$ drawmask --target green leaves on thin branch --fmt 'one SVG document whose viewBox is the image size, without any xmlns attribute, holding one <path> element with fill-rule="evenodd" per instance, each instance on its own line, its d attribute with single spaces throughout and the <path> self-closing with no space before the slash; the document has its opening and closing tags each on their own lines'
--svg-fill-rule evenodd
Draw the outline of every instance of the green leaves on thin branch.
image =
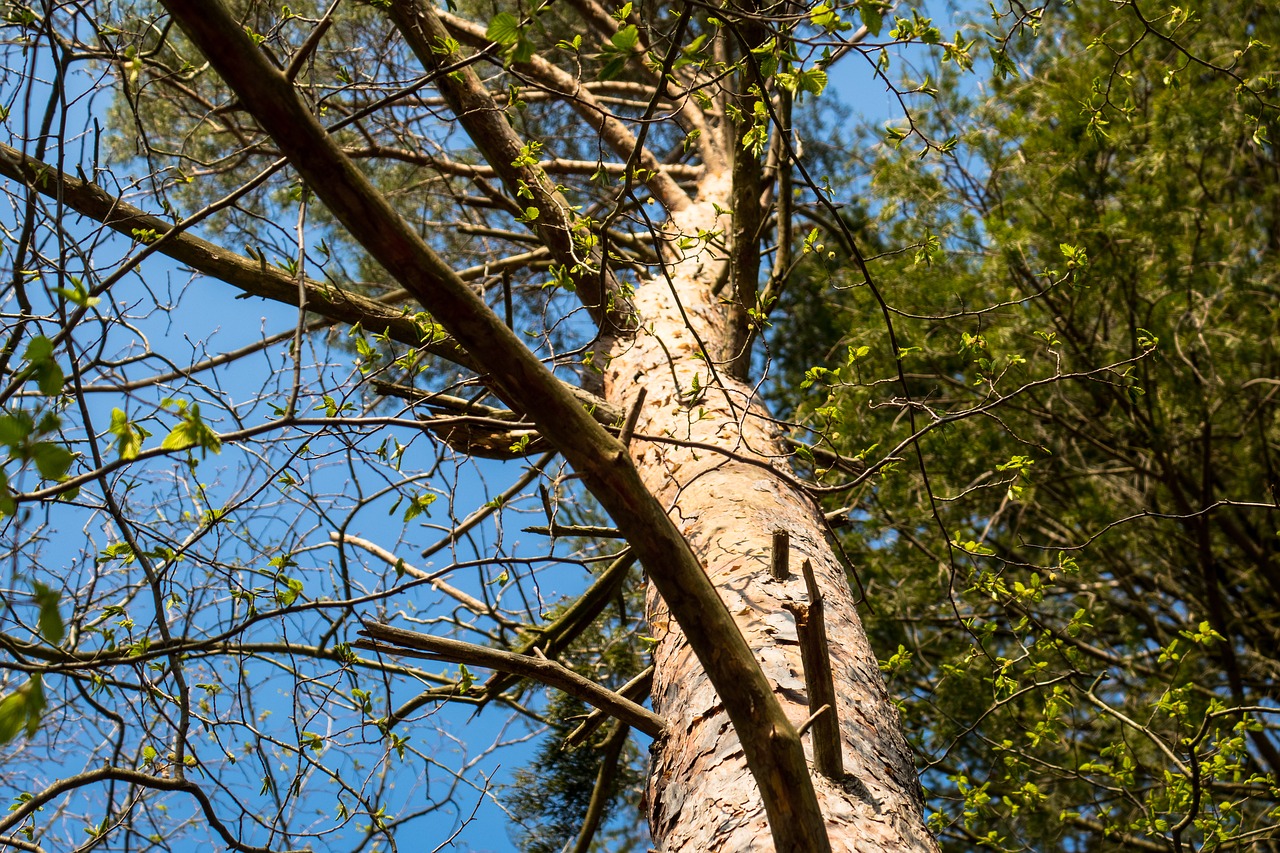
<svg viewBox="0 0 1280 853">
<path fill-rule="evenodd" d="M 536 52 L 536 46 L 527 36 L 527 30 L 516 16 L 509 12 L 503 11 L 495 15 L 490 21 L 485 35 L 494 42 L 505 48 L 504 57 L 508 62 L 523 63 L 530 61 Z"/>
<path fill-rule="evenodd" d="M 211 451 L 216 454 L 221 452 L 221 440 L 217 433 L 202 420 L 198 404 L 177 400 L 166 400 L 166 407 L 173 409 L 182 417 L 180 423 L 172 429 L 161 445 L 162 450 L 180 450 L 198 447 L 205 451 Z"/>
<path fill-rule="evenodd" d="M 0 700 L 0 743 L 10 743 L 21 734 L 30 737 L 36 733 L 47 705 L 40 673 L 35 673 L 28 678 L 27 682 Z M 37 630 L 40 637 L 50 645 L 56 647 L 62 642 L 65 636 L 65 625 L 59 609 L 61 593 L 37 581 L 33 585 L 33 597 L 37 610 Z"/>
<path fill-rule="evenodd" d="M 43 336 L 35 336 L 27 345 L 23 357 L 26 364 L 19 372 L 18 377 L 19 381 L 35 381 L 40 392 L 47 396 L 53 396 L 61 393 L 65 377 L 53 354 L 54 349 L 52 341 Z"/>
<path fill-rule="evenodd" d="M 31 737 L 35 734 L 47 705 L 40 674 L 33 674 L 26 683 L 0 700 L 0 743 L 10 743 L 21 734 Z"/>
<path fill-rule="evenodd" d="M 609 41 L 603 45 L 598 58 L 604 60 L 604 65 L 598 73 L 597 78 L 603 81 L 613 80 L 619 76 L 628 62 L 634 55 L 639 42 L 639 31 L 635 26 L 630 24 L 621 28 L 611 36 Z"/>
</svg>

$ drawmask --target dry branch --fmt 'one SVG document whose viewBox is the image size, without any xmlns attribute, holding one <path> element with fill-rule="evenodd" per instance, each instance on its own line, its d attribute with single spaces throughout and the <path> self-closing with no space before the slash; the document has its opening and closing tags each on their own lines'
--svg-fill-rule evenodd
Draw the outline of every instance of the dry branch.
<svg viewBox="0 0 1280 853">
<path fill-rule="evenodd" d="M 651 711 L 579 675 L 555 661 L 540 656 L 534 657 L 410 631 L 379 623 L 366 623 L 361 635 L 370 639 L 353 643 L 355 647 L 382 653 L 406 655 L 483 667 L 532 679 L 561 690 L 611 714 L 620 720 L 655 738 L 661 736 L 665 730 L 665 722 Z"/>
</svg>

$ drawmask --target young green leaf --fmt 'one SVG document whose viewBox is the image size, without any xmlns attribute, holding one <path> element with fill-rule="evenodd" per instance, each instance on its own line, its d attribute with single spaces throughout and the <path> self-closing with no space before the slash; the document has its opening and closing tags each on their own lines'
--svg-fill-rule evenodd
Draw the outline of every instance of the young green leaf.
<svg viewBox="0 0 1280 853">
<path fill-rule="evenodd" d="M 510 46 L 516 44 L 520 37 L 519 20 L 509 12 L 503 11 L 494 16 L 490 21 L 485 36 L 497 44 L 504 46 Z"/>
<path fill-rule="evenodd" d="M 59 609 L 60 593 L 53 589 L 37 581 L 34 585 L 34 597 L 38 610 L 37 625 L 40 634 L 50 645 L 55 646 L 59 645 L 65 637 L 65 626 Z"/>
</svg>

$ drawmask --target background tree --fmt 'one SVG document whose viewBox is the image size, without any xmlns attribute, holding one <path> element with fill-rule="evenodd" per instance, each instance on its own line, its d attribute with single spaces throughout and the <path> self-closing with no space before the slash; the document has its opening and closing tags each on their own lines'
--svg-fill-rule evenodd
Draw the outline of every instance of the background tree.
<svg viewBox="0 0 1280 853">
<path fill-rule="evenodd" d="M 903 708 L 945 849 L 1273 850 L 1280 844 L 1276 696 L 1278 506 L 1280 277 L 1275 43 L 1280 15 L 1274 3 L 1158 9 L 1149 4 L 1080 3 L 1044 19 L 1039 38 L 1015 38 L 994 64 L 989 87 L 976 89 L 945 65 L 932 67 L 938 99 L 888 130 L 888 145 L 854 144 L 852 174 L 873 175 L 863 202 L 873 215 L 821 236 L 837 246 L 843 233 L 875 234 L 885 254 L 869 272 L 810 260 L 806 287 L 779 313 L 776 351 L 793 388 L 805 383 L 805 423 L 840 453 L 890 460 L 840 504 L 855 507 L 846 539 L 871 608 L 868 626 Z M 955 142 L 950 158 L 920 160 L 918 134 Z M 816 299 L 845 319 L 818 324 L 809 317 Z M 884 304 L 893 320 L 896 353 L 876 318 Z M 838 369 L 811 356 L 816 350 L 847 357 Z"/>
</svg>

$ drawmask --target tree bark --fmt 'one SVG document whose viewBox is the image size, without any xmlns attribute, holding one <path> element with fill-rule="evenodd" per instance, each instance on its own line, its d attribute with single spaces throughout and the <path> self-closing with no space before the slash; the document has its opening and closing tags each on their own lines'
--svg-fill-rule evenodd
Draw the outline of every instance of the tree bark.
<svg viewBox="0 0 1280 853">
<path fill-rule="evenodd" d="M 676 236 L 730 230 L 729 214 L 716 214 L 730 207 L 730 180 L 723 174 L 705 177 L 697 202 L 667 222 L 668 274 L 640 287 L 635 297 L 641 332 L 613 342 L 605 378 L 605 396 L 618 407 L 630 408 L 642 386 L 647 392 L 630 451 L 645 484 L 668 511 L 732 613 L 792 724 L 798 726 L 810 716 L 794 621 L 782 602 L 805 600 L 804 580 L 797 571 L 783 584 L 773 580 L 768 569 L 773 529 L 789 532 L 793 561 L 811 560 L 824 597 L 847 775 L 841 784 L 814 776 L 833 851 L 934 851 L 938 846 L 924 827 L 922 796 L 909 749 L 861 624 L 843 568 L 826 542 L 822 513 L 790 476 L 783 437 L 748 385 L 731 378 L 723 367 L 733 359 L 728 306 L 712 293 L 728 262 L 724 253 L 702 246 L 675 257 Z M 663 601 L 651 588 L 647 603 L 651 631 L 659 641 L 655 651 L 654 710 L 668 721 L 668 736 L 653 745 L 648 797 L 652 837 L 661 852 L 772 850 L 765 812 L 736 734 L 717 695 Z M 733 452 L 735 459 L 705 449 L 707 444 Z"/>
</svg>

